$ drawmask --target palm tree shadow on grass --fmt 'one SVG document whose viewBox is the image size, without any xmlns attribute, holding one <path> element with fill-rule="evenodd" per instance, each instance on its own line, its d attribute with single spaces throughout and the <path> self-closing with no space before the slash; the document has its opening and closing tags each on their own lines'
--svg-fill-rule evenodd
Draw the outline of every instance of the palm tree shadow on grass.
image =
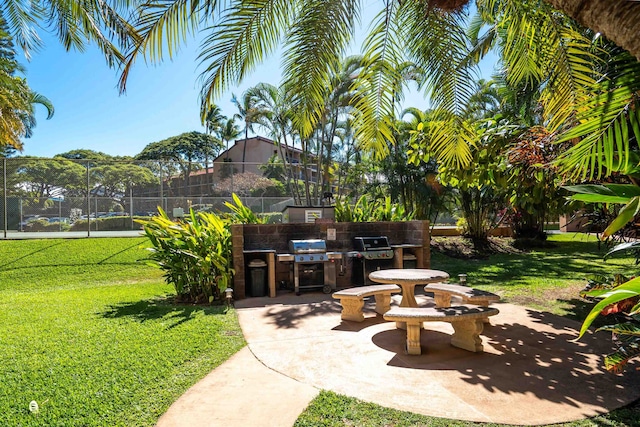
<svg viewBox="0 0 640 427">
<path fill-rule="evenodd" d="M 123 318 L 128 318 L 142 323 L 147 321 L 163 319 L 168 324 L 167 329 L 172 329 L 180 325 L 193 319 L 197 313 L 201 312 L 207 315 L 216 315 L 225 314 L 227 309 L 224 305 L 213 306 L 201 306 L 175 303 L 172 296 L 166 296 L 131 302 L 126 302 L 108 306 L 104 312 L 98 314 L 103 317 L 108 319 Z"/>
<path fill-rule="evenodd" d="M 1 265 L 0 266 L 0 270 L 9 270 L 9 268 L 4 268 L 12 264 L 15 264 L 22 260 L 34 255 L 40 252 L 44 252 L 62 244 L 64 242 L 56 242 L 38 249 L 37 249 L 18 258 L 9 261 Z"/>
</svg>

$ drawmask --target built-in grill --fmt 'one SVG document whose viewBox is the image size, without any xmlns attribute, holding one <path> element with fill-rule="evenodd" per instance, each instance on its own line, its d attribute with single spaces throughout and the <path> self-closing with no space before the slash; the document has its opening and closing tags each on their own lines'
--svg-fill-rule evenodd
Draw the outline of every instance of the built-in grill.
<svg viewBox="0 0 640 427">
<path fill-rule="evenodd" d="M 326 241 L 321 239 L 307 239 L 303 240 L 289 240 L 289 254 L 278 254 L 277 257 L 279 262 L 290 262 L 292 265 L 290 273 L 294 286 L 295 293 L 299 295 L 301 289 L 316 288 L 322 288 L 324 293 L 330 293 L 336 289 L 336 272 L 335 259 L 341 259 L 342 254 L 338 252 L 327 252 Z"/>
<path fill-rule="evenodd" d="M 373 284 L 368 276 L 372 271 L 393 268 L 394 264 L 393 258 L 394 253 L 386 236 L 377 236 L 373 237 L 354 237 L 354 251 L 349 253 L 353 260 L 352 282 L 356 285 L 362 286 Z"/>
</svg>

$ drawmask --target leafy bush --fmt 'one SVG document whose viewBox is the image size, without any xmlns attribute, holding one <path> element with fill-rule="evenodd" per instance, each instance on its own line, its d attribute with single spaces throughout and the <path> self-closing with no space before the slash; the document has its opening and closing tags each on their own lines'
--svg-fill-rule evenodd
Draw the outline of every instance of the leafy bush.
<svg viewBox="0 0 640 427">
<path fill-rule="evenodd" d="M 615 317 L 615 323 L 603 326 L 597 329 L 611 332 L 614 345 L 616 345 L 616 351 L 605 356 L 604 360 L 605 368 L 613 373 L 620 373 L 631 359 L 640 357 L 640 278 L 628 278 L 621 275 L 616 275 L 612 278 L 601 276 L 595 276 L 591 278 L 585 288 L 580 292 L 580 296 L 596 303 L 584 322 L 580 332 L 580 338 L 599 315 Z"/>
<path fill-rule="evenodd" d="M 132 230 L 131 217 L 127 216 L 115 216 L 113 217 L 91 219 L 91 231 L 107 231 Z M 70 231 L 87 231 L 87 219 L 74 221 L 74 224 L 70 227 Z M 133 218 L 134 222 L 139 222 L 139 220 L 147 220 L 151 217 L 141 216 L 134 216 Z"/>
<path fill-rule="evenodd" d="M 413 213 L 407 213 L 402 205 L 396 203 L 392 203 L 390 197 L 385 197 L 384 200 L 380 199 L 369 201 L 365 196 L 361 196 L 353 206 L 347 201 L 343 204 L 340 199 L 336 199 L 335 210 L 335 217 L 337 222 L 362 222 L 385 221 L 407 221 L 413 219 Z"/>
<path fill-rule="evenodd" d="M 220 299 L 221 292 L 232 285 L 232 277 L 234 273 L 232 266 L 232 247 L 230 225 L 234 223 L 264 223 L 263 219 L 259 217 L 241 202 L 238 196 L 233 194 L 233 203 L 225 202 L 231 213 L 221 216 L 207 212 L 196 212 L 192 209 L 187 217 L 182 220 L 174 221 L 169 218 L 165 211 L 158 207 L 159 215 L 146 220 L 137 220 L 143 227 L 145 233 L 153 246 L 150 250 L 152 263 L 164 271 L 165 280 L 174 286 L 179 299 L 196 303 L 212 302 Z"/>
<path fill-rule="evenodd" d="M 584 321 L 580 331 L 579 338 L 584 334 L 599 315 L 609 316 L 614 315 L 619 317 L 618 323 L 604 326 L 598 329 L 611 331 L 613 342 L 617 347 L 614 352 L 605 356 L 605 369 L 616 373 L 623 370 L 629 360 L 640 357 L 640 278 L 636 277 L 629 279 L 623 276 L 618 276 L 611 280 L 596 280 L 589 283 L 580 296 L 598 301 Z M 591 203 L 606 203 L 624 205 L 618 212 L 616 218 L 611 221 L 601 235 L 602 239 L 612 236 L 630 223 L 634 222 L 639 209 L 640 197 L 640 186 L 625 184 L 616 184 L 594 185 L 567 186 L 566 189 L 575 193 L 570 199 Z M 634 251 L 638 248 L 634 241 L 614 247 L 606 254 L 605 258 L 616 252 Z"/>
<path fill-rule="evenodd" d="M 267 213 L 262 213 L 258 215 L 265 221 L 265 223 L 270 224 L 282 223 L 283 215 L 281 212 L 271 212 Z"/>
<path fill-rule="evenodd" d="M 64 231 L 68 231 L 70 228 L 69 224 L 65 223 L 55 222 L 51 223 L 45 218 L 40 219 L 28 222 L 25 227 L 25 231 L 30 232 L 47 232 Z"/>
<path fill-rule="evenodd" d="M 179 299 L 194 302 L 211 302 L 220 298 L 220 290 L 229 286 L 233 272 L 231 265 L 231 236 L 227 221 L 212 213 L 190 211 L 189 216 L 183 220 L 174 221 L 159 207 L 159 214 L 148 220 L 138 220 L 153 246 L 150 250 L 152 263 L 164 271 L 165 280 L 174 286 Z"/>
</svg>

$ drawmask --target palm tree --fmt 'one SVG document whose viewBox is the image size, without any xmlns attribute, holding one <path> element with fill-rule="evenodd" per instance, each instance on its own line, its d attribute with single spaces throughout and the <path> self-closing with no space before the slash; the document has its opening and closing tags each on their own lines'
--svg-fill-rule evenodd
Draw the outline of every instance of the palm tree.
<svg viewBox="0 0 640 427">
<path fill-rule="evenodd" d="M 330 86 L 332 74 L 353 37 L 363 6 L 362 2 L 351 0 L 327 1 L 323 0 L 266 0 L 247 2 L 237 0 L 223 10 L 214 8 L 214 2 L 199 3 L 189 11 L 186 4 L 168 1 L 160 7 L 152 1 L 154 9 L 139 22 L 140 41 L 129 54 L 129 62 L 146 49 L 158 57 L 163 34 L 180 34 L 179 30 L 198 27 L 202 21 L 193 15 L 203 11 L 212 12 L 217 19 L 204 43 L 200 58 L 205 67 L 202 77 L 201 101 L 207 105 L 254 69 L 282 43 L 286 47 L 282 74 L 286 76 L 287 92 L 291 94 L 292 124 L 303 141 L 312 135 L 323 116 L 326 88 Z M 363 147 L 383 157 L 388 151 L 388 141 L 393 141 L 393 115 L 403 63 L 412 62 L 426 77 L 424 86 L 431 96 L 433 109 L 440 110 L 440 126 L 434 126 L 431 150 L 446 162 L 463 166 L 470 161 L 469 144 L 475 142 L 462 115 L 470 97 L 475 91 L 468 53 L 469 42 L 465 32 L 466 18 L 464 11 L 447 9 L 443 0 L 385 1 L 377 2 L 380 11 L 370 26 L 371 30 L 365 40 L 362 69 L 352 89 L 361 95 L 354 99 L 353 109 L 356 138 Z M 495 33 L 505 39 L 503 52 L 512 83 L 534 79 L 545 82 L 548 117 L 558 126 L 577 111 L 579 102 L 584 99 L 584 89 L 595 81 L 590 70 L 593 59 L 591 39 L 568 20 L 541 1 L 523 3 L 512 0 L 477 0 L 479 10 L 498 19 Z M 176 47 L 180 42 L 180 37 L 164 40 L 169 48 Z M 194 20 L 186 21 L 182 16 L 192 16 Z"/>
<path fill-rule="evenodd" d="M 222 113 L 220 108 L 215 104 L 211 104 L 203 115 L 203 122 L 205 126 L 207 134 L 213 134 L 217 133 L 226 119 L 226 118 Z"/>
<path fill-rule="evenodd" d="M 290 151 L 293 146 L 296 136 L 295 132 L 291 125 L 291 119 L 292 113 L 289 107 L 289 95 L 284 86 L 278 87 L 268 83 L 259 83 L 259 84 L 247 90 L 247 94 L 254 100 L 256 111 L 255 119 L 261 126 L 268 130 L 269 134 L 276 143 L 280 156 L 283 160 L 286 173 L 286 185 L 291 195 L 297 203 L 301 202 L 301 197 L 297 183 L 298 175 L 295 170 L 300 165 L 295 165 L 289 155 Z"/>
<path fill-rule="evenodd" d="M 103 54 L 109 66 L 116 66 L 123 62 L 125 58 L 122 52 L 133 43 L 139 43 L 140 39 L 135 29 L 123 16 L 129 15 L 138 2 L 134 0 L 114 1 L 92 0 L 71 0 L 67 1 L 45 0 L 27 2 L 22 0 L 4 0 L 0 8 L 0 14 L 7 21 L 8 32 L 29 59 L 32 52 L 43 46 L 37 29 L 43 29 L 57 35 L 62 45 L 68 50 L 84 51 L 87 44 L 95 43 Z"/>
<path fill-rule="evenodd" d="M 244 121 L 245 125 L 244 131 L 245 135 L 245 138 L 243 146 L 242 165 L 242 173 L 245 172 L 246 149 L 249 131 L 253 131 L 253 124 L 255 123 L 259 113 L 255 106 L 256 102 L 250 91 L 246 91 L 242 96 L 241 102 L 233 93 L 232 98 L 232 102 L 238 109 L 236 116 Z"/>
<path fill-rule="evenodd" d="M 320 142 L 320 149 L 317 155 L 317 171 L 322 170 L 322 181 L 317 182 L 322 185 L 323 192 L 331 192 L 331 175 L 330 170 L 333 166 L 334 144 L 337 138 L 338 126 L 342 118 L 347 116 L 356 100 L 362 95 L 352 89 L 354 82 L 363 66 L 363 56 L 357 55 L 342 59 L 334 68 L 335 70 L 331 76 L 330 83 L 326 88 L 325 97 L 325 103 L 319 123 L 318 130 Z M 316 185 L 315 199 L 317 200 L 320 185 Z"/>
<path fill-rule="evenodd" d="M 240 133 L 240 129 L 235 122 L 235 118 L 224 118 L 226 119 L 221 126 L 218 131 L 218 136 L 225 145 L 226 143 L 226 156 L 228 160 L 229 148 L 229 142 L 237 138 Z"/>
<path fill-rule="evenodd" d="M 206 131 L 206 133 L 210 135 L 215 134 L 219 136 L 220 131 L 222 124 L 226 117 L 222 115 L 220 108 L 214 104 L 207 109 L 205 114 L 203 114 L 203 119 Z M 208 160 L 209 162 L 209 156 L 207 151 L 205 154 L 205 182 L 208 191 L 212 182 L 210 170 Z"/>
<path fill-rule="evenodd" d="M 6 24 L 0 14 L 0 148 L 11 147 L 19 150 L 23 149 L 21 139 L 30 137 L 36 124 L 35 115 L 35 106 L 39 104 L 47 109 L 47 118 L 51 118 L 55 112 L 53 106 L 47 98 L 31 90 L 28 85 L 26 79 L 15 74 L 24 71 L 15 59 L 15 51 L 11 38 L 6 31 Z"/>
</svg>

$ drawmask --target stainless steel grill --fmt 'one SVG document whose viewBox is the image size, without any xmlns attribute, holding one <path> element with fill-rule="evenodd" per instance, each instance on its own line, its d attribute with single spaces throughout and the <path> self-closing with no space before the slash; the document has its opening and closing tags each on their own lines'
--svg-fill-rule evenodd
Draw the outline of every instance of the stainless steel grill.
<svg viewBox="0 0 640 427">
<path fill-rule="evenodd" d="M 336 289 L 336 268 L 334 260 L 341 259 L 342 255 L 340 252 L 327 252 L 326 241 L 321 239 L 306 239 L 302 240 L 289 240 L 289 249 L 291 253 L 287 254 L 278 254 L 277 258 L 281 262 L 290 262 L 292 266 L 290 272 L 294 287 L 295 293 L 299 295 L 301 289 L 316 288 L 322 288 L 324 293 L 330 293 Z"/>
<path fill-rule="evenodd" d="M 376 236 L 372 237 L 354 237 L 354 247 L 355 251 L 348 253 L 353 259 L 353 265 L 352 280 L 355 285 L 363 286 L 372 284 L 368 276 L 372 271 L 393 268 L 393 261 L 394 253 L 386 236 Z"/>
</svg>

